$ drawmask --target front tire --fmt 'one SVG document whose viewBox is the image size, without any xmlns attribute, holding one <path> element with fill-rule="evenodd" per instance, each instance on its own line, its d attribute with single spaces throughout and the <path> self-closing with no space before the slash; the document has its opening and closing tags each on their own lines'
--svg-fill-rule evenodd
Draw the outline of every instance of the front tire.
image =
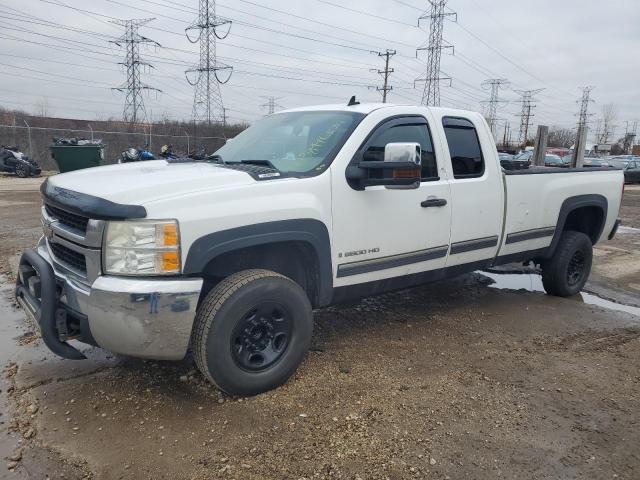
<svg viewBox="0 0 640 480">
<path fill-rule="evenodd" d="M 26 178 L 28 175 L 27 167 L 26 167 L 23 165 L 17 165 L 16 168 L 16 175 L 21 178 Z"/>
<path fill-rule="evenodd" d="M 542 281 L 545 290 L 548 294 L 563 297 L 571 296 L 580 292 L 584 286 L 589 276 L 592 264 L 593 252 L 591 240 L 585 233 L 574 231 L 564 231 L 559 241 L 553 256 L 542 263 Z"/>
<path fill-rule="evenodd" d="M 196 316 L 192 341 L 196 364 L 205 377 L 226 393 L 234 395 L 253 395 L 273 389 L 285 383 L 301 363 L 310 345 L 313 329 L 313 318 L 311 305 L 303 289 L 289 278 L 268 270 L 244 270 L 226 278 L 210 291 L 200 305 Z"/>
</svg>

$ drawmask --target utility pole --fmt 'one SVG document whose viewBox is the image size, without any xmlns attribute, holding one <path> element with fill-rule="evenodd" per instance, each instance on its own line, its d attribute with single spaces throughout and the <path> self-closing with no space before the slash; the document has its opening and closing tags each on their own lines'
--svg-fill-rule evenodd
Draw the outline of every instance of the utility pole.
<svg viewBox="0 0 640 480">
<path fill-rule="evenodd" d="M 138 32 L 139 27 L 147 24 L 153 20 L 153 18 L 147 19 L 115 20 L 112 23 L 125 27 L 125 33 L 119 39 L 111 42 L 126 49 L 126 56 L 125 61 L 120 64 L 125 66 L 127 77 L 125 84 L 112 89 L 125 93 L 125 103 L 123 113 L 123 120 L 133 124 L 144 123 L 146 120 L 146 112 L 143 97 L 143 92 L 153 91 L 160 92 L 160 90 L 141 82 L 140 75 L 140 67 L 144 67 L 153 68 L 152 65 L 141 60 L 140 53 L 140 44 L 151 44 L 155 46 L 160 46 L 160 44 L 146 37 L 140 35 Z"/>
<path fill-rule="evenodd" d="M 267 99 L 267 103 L 261 105 L 262 108 L 267 108 L 268 112 L 267 114 L 270 115 L 274 113 L 275 113 L 276 109 L 279 108 L 284 108 L 283 106 L 278 104 L 277 101 L 281 99 L 283 97 L 279 97 L 277 98 L 272 96 L 264 97 L 264 96 L 260 98 L 264 98 Z"/>
<path fill-rule="evenodd" d="M 199 16 L 185 31 L 188 40 L 192 43 L 200 43 L 200 59 L 198 64 L 185 72 L 186 79 L 190 85 L 195 87 L 194 92 L 193 117 L 194 123 L 205 122 L 209 126 L 215 122 L 224 122 L 223 102 L 220 89 L 220 85 L 228 82 L 231 76 L 234 67 L 218 62 L 216 50 L 216 40 L 226 38 L 231 28 L 231 21 L 217 16 L 215 0 L 199 0 Z M 189 33 L 197 30 L 197 34 L 193 39 Z M 224 35 L 220 35 L 218 31 L 222 30 L 227 27 Z M 222 75 L 226 75 L 225 80 L 220 80 Z M 190 78 L 191 74 L 195 78 Z"/>
<path fill-rule="evenodd" d="M 451 77 L 441 77 L 440 67 L 442 50 L 450 48 L 453 50 L 453 45 L 446 44 L 443 40 L 443 27 L 444 19 L 448 16 L 454 16 L 457 20 L 457 14 L 454 12 L 445 12 L 446 5 L 448 0 L 429 0 L 430 8 L 421 15 L 418 20 L 418 27 L 421 20 L 429 19 L 429 37 L 425 45 L 416 49 L 416 58 L 419 51 L 427 50 L 427 68 L 423 78 L 416 79 L 415 83 L 425 81 L 421 105 L 440 106 L 440 81 L 447 80 L 451 82 Z"/>
<path fill-rule="evenodd" d="M 223 127 L 226 127 L 227 123 L 227 112 L 229 109 L 223 106 L 222 109 L 222 121 Z"/>
<path fill-rule="evenodd" d="M 496 137 L 497 119 L 497 110 L 499 102 L 499 89 L 508 87 L 509 83 L 506 79 L 502 78 L 500 79 L 489 79 L 482 83 L 482 88 L 490 90 L 490 98 L 488 101 L 488 121 L 490 129 L 494 137 Z"/>
<path fill-rule="evenodd" d="M 520 117 L 520 127 L 518 141 L 522 147 L 526 146 L 526 142 L 528 138 L 528 133 L 529 129 L 532 125 L 531 119 L 534 115 L 531 110 L 537 106 L 531 102 L 535 101 L 533 96 L 544 90 L 543 88 L 535 90 L 513 90 L 521 96 L 522 102 Z"/>
<path fill-rule="evenodd" d="M 380 57 L 385 57 L 385 66 L 384 70 L 375 69 L 371 69 L 371 71 L 376 72 L 383 77 L 383 87 L 376 87 L 376 91 L 382 92 L 382 103 L 386 103 L 387 99 L 387 95 L 389 91 L 393 90 L 393 87 L 389 85 L 389 80 L 390 74 L 394 72 L 395 70 L 389 67 L 390 59 L 393 56 L 397 54 L 396 50 L 387 49 L 385 53 L 374 51 L 370 53 L 376 53 Z"/>
<path fill-rule="evenodd" d="M 503 137 L 502 146 L 504 147 L 508 145 L 509 145 L 511 136 L 511 129 L 509 121 L 505 121 Z"/>
</svg>

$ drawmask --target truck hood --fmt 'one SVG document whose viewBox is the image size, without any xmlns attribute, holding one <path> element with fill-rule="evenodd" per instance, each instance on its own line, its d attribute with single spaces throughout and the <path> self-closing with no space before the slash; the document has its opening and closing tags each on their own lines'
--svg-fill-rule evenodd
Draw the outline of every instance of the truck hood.
<svg viewBox="0 0 640 480">
<path fill-rule="evenodd" d="M 116 203 L 139 205 L 165 198 L 205 190 L 217 190 L 255 183 L 252 177 L 246 173 L 221 167 L 215 164 L 199 162 L 187 163 L 169 163 L 164 160 L 157 160 L 96 167 L 56 175 L 49 178 L 48 183 L 53 187 L 57 187 L 102 198 Z"/>
</svg>

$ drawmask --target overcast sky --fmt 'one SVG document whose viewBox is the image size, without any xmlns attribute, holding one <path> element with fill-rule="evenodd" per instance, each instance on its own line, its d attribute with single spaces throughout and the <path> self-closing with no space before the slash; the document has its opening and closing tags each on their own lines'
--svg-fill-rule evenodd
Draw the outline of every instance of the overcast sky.
<svg viewBox="0 0 640 480">
<path fill-rule="evenodd" d="M 581 85 L 594 85 L 591 113 L 599 114 L 603 104 L 616 103 L 618 110 L 616 134 L 623 135 L 626 121 L 640 120 L 640 2 L 636 0 L 528 0 L 449 0 L 449 10 L 457 12 L 457 24 L 451 15 L 444 25 L 444 39 L 455 48 L 455 54 L 443 52 L 442 73 L 453 78 L 451 87 L 443 85 L 441 105 L 480 110 L 489 93 L 480 86 L 487 77 L 507 78 L 511 85 L 500 91 L 499 117 L 518 130 L 520 105 L 515 90 L 545 88 L 537 97 L 534 123 L 574 127 Z M 419 29 L 415 25 L 427 1 L 409 0 L 224 0 L 217 3 L 217 13 L 234 21 L 228 38 L 218 41 L 218 60 L 235 67 L 230 81 L 220 89 L 231 120 L 253 121 L 266 113 L 266 96 L 278 97 L 277 104 L 287 107 L 323 103 L 345 102 L 355 93 L 361 100 L 378 101 L 381 95 L 367 85 L 380 85 L 381 78 L 369 69 L 382 67 L 382 59 L 370 52 L 394 48 L 391 102 L 420 103 L 422 87 L 413 88 L 413 80 L 424 74 L 425 52 L 415 59 L 415 49 L 427 40 L 428 21 Z M 118 64 L 124 53 L 108 41 L 122 35 L 122 28 L 109 22 L 109 18 L 156 18 L 139 32 L 166 47 L 142 49 L 143 57 L 156 68 L 143 74 L 143 81 L 164 91 L 145 98 L 148 113 L 157 119 L 162 116 L 189 119 L 194 95 L 184 76 L 184 70 L 198 61 L 198 49 L 185 38 L 184 30 L 196 17 L 197 0 L 1 0 L 0 7 L 3 28 L 0 37 L 0 105 L 34 112 L 45 97 L 51 115 L 91 120 L 122 117 L 123 95 L 109 88 L 124 83 L 124 72 Z"/>
</svg>

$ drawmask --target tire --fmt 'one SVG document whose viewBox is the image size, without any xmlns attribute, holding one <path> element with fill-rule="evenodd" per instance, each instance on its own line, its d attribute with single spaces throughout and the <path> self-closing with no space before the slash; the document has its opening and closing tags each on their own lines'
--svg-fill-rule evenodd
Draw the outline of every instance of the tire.
<svg viewBox="0 0 640 480">
<path fill-rule="evenodd" d="M 589 276 L 592 264 L 593 253 L 591 240 L 586 234 L 574 231 L 564 231 L 561 236 L 553 256 L 542 263 L 542 280 L 545 291 L 551 295 L 563 297 L 571 296 L 580 292 L 584 286 Z"/>
<path fill-rule="evenodd" d="M 26 167 L 22 165 L 17 165 L 16 168 L 16 175 L 21 178 L 25 178 L 28 176 L 28 172 Z"/>
<path fill-rule="evenodd" d="M 275 388 L 285 383 L 301 363 L 309 348 L 313 331 L 313 318 L 311 305 L 303 289 L 289 278 L 268 270 L 245 270 L 227 277 L 209 292 L 199 307 L 195 320 L 192 344 L 196 365 L 206 378 L 226 393 L 240 396 L 255 395 Z"/>
</svg>

